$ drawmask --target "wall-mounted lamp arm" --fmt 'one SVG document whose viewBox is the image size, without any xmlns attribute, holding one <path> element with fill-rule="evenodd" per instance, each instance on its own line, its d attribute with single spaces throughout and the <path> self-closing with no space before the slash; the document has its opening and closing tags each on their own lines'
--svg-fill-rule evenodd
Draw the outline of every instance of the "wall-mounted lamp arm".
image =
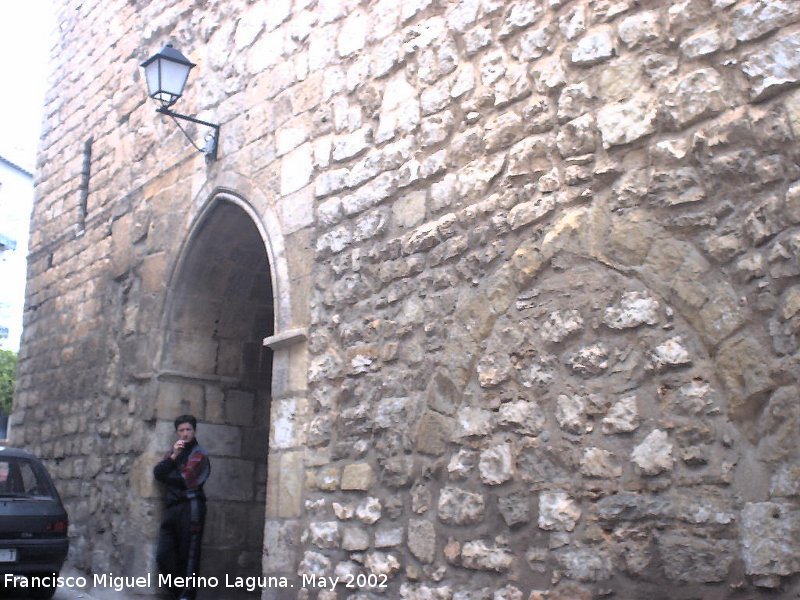
<svg viewBox="0 0 800 600">
<path fill-rule="evenodd" d="M 204 121 L 190 116 L 184 115 L 170 111 L 167 107 L 163 107 L 156 108 L 156 112 L 169 116 L 176 120 L 176 124 L 197 150 L 205 154 L 207 161 L 212 161 L 217 159 L 217 151 L 219 140 L 220 125 Z M 185 130 L 177 123 L 177 119 L 183 120 L 208 127 L 212 129 L 213 133 L 207 141 L 205 149 L 198 147 Z"/>
</svg>

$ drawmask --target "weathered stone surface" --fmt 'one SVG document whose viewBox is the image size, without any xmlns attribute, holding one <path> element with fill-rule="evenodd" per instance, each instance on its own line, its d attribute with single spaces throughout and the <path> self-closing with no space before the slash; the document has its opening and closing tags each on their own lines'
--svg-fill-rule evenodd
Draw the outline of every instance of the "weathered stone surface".
<svg viewBox="0 0 800 600">
<path fill-rule="evenodd" d="M 520 204 L 516 206 L 509 212 L 508 221 L 511 229 L 517 229 L 521 227 L 538 221 L 550 214 L 554 210 L 556 202 L 553 196 L 548 194 L 542 196 L 536 200 Z"/>
<path fill-rule="evenodd" d="M 298 575 L 302 575 L 327 576 L 331 571 L 332 563 L 326 556 L 317 552 L 308 551 L 304 553 L 303 559 L 298 568 Z"/>
<path fill-rule="evenodd" d="M 589 87 L 585 82 L 573 85 L 568 85 L 562 89 L 558 100 L 557 117 L 560 122 L 565 122 L 578 117 L 589 112 L 592 107 L 592 93 Z"/>
<path fill-rule="evenodd" d="M 574 64 L 583 66 L 595 64 L 601 62 L 610 58 L 616 54 L 613 31 L 610 27 L 602 27 L 588 33 L 578 41 L 575 48 L 571 54 L 571 60 Z"/>
<path fill-rule="evenodd" d="M 790 505 L 776 502 L 747 503 L 742 511 L 742 523 L 741 534 L 746 572 L 754 576 L 788 575 L 800 571 L 800 557 L 796 542 L 797 537 L 800 532 L 800 513 Z"/>
<path fill-rule="evenodd" d="M 447 585 L 439 586 L 435 587 L 424 584 L 414 585 L 405 583 L 401 585 L 399 592 L 399 597 L 404 600 L 451 600 L 453 593 L 451 587 Z"/>
<path fill-rule="evenodd" d="M 726 41 L 723 36 L 719 28 L 715 27 L 709 30 L 702 31 L 687 38 L 681 42 L 681 50 L 683 54 L 689 58 L 696 58 L 706 56 L 714 53 L 720 50 L 726 45 Z"/>
<path fill-rule="evenodd" d="M 603 147 L 608 148 L 618 145 L 631 143 L 654 132 L 657 109 L 653 98 L 643 95 L 638 95 L 628 101 L 604 106 L 598 113 L 597 125 L 603 140 Z"/>
<path fill-rule="evenodd" d="M 634 431 L 639 427 L 640 421 L 637 396 L 626 396 L 613 404 L 602 421 L 602 431 L 606 434 L 626 433 Z"/>
<path fill-rule="evenodd" d="M 763 0 L 754 0 L 739 5 L 732 11 L 732 32 L 738 41 L 748 41 L 756 39 L 780 27 L 800 19 L 800 10 L 797 5 L 786 0 L 767 1 Z"/>
<path fill-rule="evenodd" d="M 673 446 L 669 441 L 667 433 L 661 430 L 656 429 L 651 432 L 633 451 L 631 455 L 632 460 L 641 470 L 643 474 L 651 476 L 659 474 L 663 472 L 672 470 L 674 459 L 672 455 Z"/>
<path fill-rule="evenodd" d="M 690 203 L 700 202 L 706 199 L 707 195 L 702 182 L 702 177 L 696 169 L 690 168 L 669 168 L 652 172 L 651 183 L 649 191 L 655 202 L 667 206 L 677 206 Z"/>
<path fill-rule="evenodd" d="M 454 419 L 432 411 L 426 411 L 420 420 L 419 427 L 417 434 L 417 449 L 424 454 L 440 455 L 444 453 L 447 448 L 455 429 L 455 424 Z"/>
<path fill-rule="evenodd" d="M 728 106 L 728 101 L 721 76 L 715 69 L 701 69 L 690 74 L 675 83 L 671 90 L 669 95 L 665 102 L 666 108 L 678 127 L 683 127 L 704 118 L 718 113 Z"/>
<path fill-rule="evenodd" d="M 608 349 L 604 343 L 600 342 L 581 348 L 567 357 L 567 362 L 576 373 L 587 375 L 597 375 L 605 371 L 608 367 Z"/>
<path fill-rule="evenodd" d="M 769 353 L 751 336 L 735 338 L 722 345 L 716 359 L 717 371 L 720 378 L 730 394 L 731 407 L 734 414 L 744 415 L 754 408 L 754 403 L 758 403 L 765 392 L 774 389 L 775 385 L 770 374 L 768 367 L 764 362 L 764 358 Z"/>
<path fill-rule="evenodd" d="M 761 204 L 757 207 L 746 217 L 745 224 L 745 231 L 755 245 L 760 245 L 773 236 L 781 230 L 780 221 L 782 217 L 781 210 L 781 205 L 778 199 L 772 198 Z"/>
<path fill-rule="evenodd" d="M 439 519 L 448 524 L 463 525 L 478 523 L 484 518 L 485 502 L 482 495 L 453 487 L 444 487 L 440 494 L 438 504 L 438 513 Z"/>
<path fill-rule="evenodd" d="M 691 364 L 692 360 L 688 351 L 683 344 L 683 340 L 679 337 L 674 337 L 660 344 L 653 349 L 651 353 L 651 359 L 656 369 L 663 369 L 673 367 L 677 367 Z"/>
<path fill-rule="evenodd" d="M 411 490 L 411 508 L 414 513 L 419 514 L 424 514 L 432 507 L 432 495 L 429 486 L 422 483 L 416 483 Z"/>
<path fill-rule="evenodd" d="M 466 479 L 477 464 L 478 456 L 476 452 L 461 448 L 457 453 L 453 454 L 448 464 L 447 468 L 450 478 L 455 479 Z"/>
<path fill-rule="evenodd" d="M 340 487 L 344 490 L 368 490 L 373 482 L 374 475 L 371 466 L 366 463 L 348 465 L 343 469 Z"/>
<path fill-rule="evenodd" d="M 609 451 L 594 447 L 590 447 L 585 450 L 581 462 L 581 474 L 588 477 L 599 478 L 613 478 L 622 476 L 622 468 L 616 457 Z"/>
<path fill-rule="evenodd" d="M 731 566 L 731 560 L 730 555 L 734 542 L 727 540 L 717 540 L 712 543 L 700 538 L 678 535 L 672 535 L 666 534 L 658 537 L 658 544 L 661 555 L 665 562 L 665 568 L 673 580 L 688 582 L 717 582 L 725 579 Z"/>
<path fill-rule="evenodd" d="M 770 486 L 770 494 L 774 497 L 791 497 L 800 496 L 800 465 L 783 465 L 773 477 Z"/>
<path fill-rule="evenodd" d="M 349 169 L 337 169 L 339 170 L 327 171 L 315 179 L 315 196 L 322 197 L 343 190 L 346 186 L 349 173 Z"/>
<path fill-rule="evenodd" d="M 498 508 L 507 526 L 512 527 L 516 525 L 526 524 L 530 522 L 530 495 L 526 492 L 515 492 L 498 498 Z"/>
<path fill-rule="evenodd" d="M 309 538 L 311 543 L 319 548 L 325 549 L 328 548 L 339 548 L 341 541 L 341 537 L 338 526 L 338 522 L 323 522 L 311 523 L 309 526 Z"/>
<path fill-rule="evenodd" d="M 281 185 L 280 190 L 282 195 L 287 195 L 297 191 L 304 187 L 311 182 L 311 177 L 314 169 L 313 162 L 313 150 L 310 144 L 304 144 L 286 155 L 282 161 L 281 180 Z"/>
<path fill-rule="evenodd" d="M 369 534 L 365 529 L 358 527 L 345 527 L 343 529 L 341 546 L 344 550 L 351 551 L 359 551 L 368 550 L 370 543 Z"/>
<path fill-rule="evenodd" d="M 604 324 L 613 329 L 624 329 L 636 327 L 643 324 L 654 325 L 659 322 L 659 312 L 660 304 L 653 298 L 639 292 L 627 292 L 621 296 L 619 303 L 606 309 L 603 320 Z"/>
<path fill-rule="evenodd" d="M 561 428 L 571 433 L 582 433 L 586 426 L 586 408 L 584 400 L 579 396 L 574 396 L 560 395 L 557 400 L 555 416 L 558 423 Z"/>
<path fill-rule="evenodd" d="M 581 155 L 593 152 L 596 146 L 595 131 L 595 119 L 593 115 L 587 114 L 572 120 L 562 126 L 557 136 L 556 143 L 560 155 L 565 158 Z"/>
<path fill-rule="evenodd" d="M 489 159 L 479 159 L 472 162 L 458 172 L 458 190 L 462 194 L 472 198 L 482 195 L 488 188 L 490 184 L 499 174 L 504 164 L 505 158 L 502 154 Z"/>
<path fill-rule="evenodd" d="M 498 386 L 509 378 L 511 374 L 511 364 L 507 357 L 500 355 L 485 355 L 477 365 L 478 377 L 481 386 L 485 388 L 490 388 Z"/>
<path fill-rule="evenodd" d="M 520 400 L 501 405 L 498 414 L 497 425 L 508 427 L 522 434 L 535 436 L 541 433 L 544 429 L 546 425 L 546 418 L 544 413 L 537 403 Z"/>
<path fill-rule="evenodd" d="M 795 285 L 786 290 L 783 295 L 781 303 L 781 315 L 784 320 L 788 320 L 795 316 L 800 310 L 800 285 Z"/>
<path fill-rule="evenodd" d="M 397 557 L 392 554 L 381 552 L 371 552 L 366 555 L 364 563 L 369 572 L 375 575 L 385 576 L 391 579 L 399 570 L 401 565 Z"/>
<path fill-rule="evenodd" d="M 375 547 L 379 549 L 384 548 L 390 548 L 399 546 L 403 542 L 404 534 L 403 529 L 398 527 L 387 529 L 378 529 L 375 533 Z"/>
<path fill-rule="evenodd" d="M 481 436 L 490 432 L 494 424 L 494 417 L 492 413 L 483 409 L 466 407 L 457 413 L 456 417 L 459 424 L 458 437 Z"/>
<path fill-rule="evenodd" d="M 382 505 L 379 499 L 372 497 L 368 497 L 355 508 L 355 517 L 359 520 L 367 524 L 372 524 L 378 521 L 382 515 Z"/>
<path fill-rule="evenodd" d="M 555 491 L 553 492 L 544 492 L 539 495 L 539 511 L 538 526 L 542 529 L 552 531 L 572 531 L 576 525 L 581 516 L 581 511 L 577 503 L 565 492 Z"/>
<path fill-rule="evenodd" d="M 622 20 L 619 25 L 619 38 L 629 47 L 634 47 L 652 42 L 658 40 L 662 37 L 661 12 L 656 10 L 648 10 L 629 17 Z"/>
<path fill-rule="evenodd" d="M 598 501 L 596 509 L 598 516 L 602 521 L 617 522 L 622 520 L 631 521 L 667 516 L 672 510 L 672 505 L 669 498 L 661 497 L 650 497 L 642 494 L 620 493 L 613 496 L 602 498 Z"/>
<path fill-rule="evenodd" d="M 421 600 L 586 600 L 673 589 L 687 598 L 793 594 L 797 585 L 797 353 L 800 348 L 800 173 L 795 142 L 800 134 L 800 5 L 790 0 L 562 0 L 346 1 L 206 2 L 175 0 L 153 20 L 141 3 L 110 0 L 62 10 L 38 160 L 23 338 L 11 431 L 12 441 L 45 457 L 72 512 L 70 567 L 95 572 L 147 569 L 153 558 L 140 533 L 154 530 L 152 463 L 166 449 L 175 415 L 194 412 L 213 462 L 203 575 L 256 573 L 285 574 L 298 591 L 301 573 L 327 575 L 386 574 L 390 590 L 352 590 L 358 600 L 390 595 Z M 114 78 L 109 65 L 138 65 L 160 32 L 177 32 L 199 74 L 184 100 L 192 113 L 223 125 L 217 161 L 193 155 L 179 131 L 142 104 L 141 77 Z M 112 78 L 119 85 L 91 102 L 83 92 Z M 126 28 L 97 28 L 116 19 Z"/>
<path fill-rule="evenodd" d="M 502 148 L 510 146 L 517 141 L 523 132 L 521 127 L 522 123 L 521 117 L 515 112 L 511 111 L 498 116 L 487 123 L 484 131 L 486 146 L 486 150 L 490 152 Z"/>
<path fill-rule="evenodd" d="M 463 545 L 461 553 L 461 563 L 465 568 L 483 571 L 505 572 L 510 569 L 514 562 L 514 556 L 505 548 L 494 545 L 482 540 L 468 541 Z"/>
<path fill-rule="evenodd" d="M 412 519 L 409 523 L 407 543 L 410 551 L 417 559 L 424 563 L 431 563 L 434 561 L 436 548 L 436 534 L 434 524 L 428 520 L 422 519 Z"/>
<path fill-rule="evenodd" d="M 481 452 L 478 466 L 481 480 L 484 484 L 491 485 L 499 485 L 511 479 L 513 475 L 513 466 L 512 449 L 509 444 L 500 444 Z"/>
<path fill-rule="evenodd" d="M 571 334 L 583 330 L 584 320 L 576 309 L 564 311 L 555 311 L 550 314 L 542 327 L 542 334 L 544 338 L 552 342 L 559 342 L 563 340 Z"/>
<path fill-rule="evenodd" d="M 538 176 L 546 172 L 552 167 L 552 162 L 549 156 L 549 145 L 548 140 L 543 137 L 535 137 L 533 138 L 527 138 L 513 145 L 509 151 L 507 173 L 510 177 L 527 175 Z"/>
<path fill-rule="evenodd" d="M 797 58 L 797 49 L 800 44 L 800 37 L 796 34 L 788 34 L 775 39 L 765 50 L 754 53 L 745 60 L 742 67 L 744 73 L 751 82 L 750 96 L 754 100 L 759 100 L 769 96 L 788 86 L 796 85 L 800 79 L 800 63 Z"/>
<path fill-rule="evenodd" d="M 593 582 L 600 581 L 610 578 L 612 569 L 611 557 L 605 552 L 598 548 L 584 547 L 564 550 L 557 554 L 557 560 L 567 576 L 573 579 L 584 582 Z"/>
<path fill-rule="evenodd" d="M 341 161 L 353 158 L 364 151 L 369 148 L 372 134 L 372 127 L 364 127 L 354 132 L 337 137 L 333 142 L 332 157 L 334 161 Z"/>
</svg>

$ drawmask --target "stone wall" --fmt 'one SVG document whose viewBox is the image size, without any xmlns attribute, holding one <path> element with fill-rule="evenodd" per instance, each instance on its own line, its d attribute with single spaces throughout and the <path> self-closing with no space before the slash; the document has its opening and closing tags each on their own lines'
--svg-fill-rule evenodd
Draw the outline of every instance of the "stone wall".
<svg viewBox="0 0 800 600">
<path fill-rule="evenodd" d="M 231 461 L 244 460 L 260 442 L 242 428 L 241 393 L 249 394 L 255 429 L 270 430 L 266 474 L 255 476 L 265 505 L 263 573 L 286 576 L 295 589 L 265 589 L 264 598 L 550 599 L 629 598 L 788 598 L 800 592 L 800 480 L 797 336 L 800 316 L 800 91 L 800 4 L 789 0 L 537 0 L 529 3 L 486 0 L 199 2 L 183 0 L 153 5 L 146 2 L 65 2 L 37 181 L 24 342 L 12 438 L 49 458 L 71 510 L 74 565 L 87 571 L 151 569 L 158 494 L 148 474 L 174 415 L 188 408 L 236 447 Z M 183 334 L 180 305 L 191 265 L 254 255 L 256 243 L 227 239 L 200 245 L 207 260 L 191 260 L 206 223 L 219 223 L 231 202 L 252 220 L 264 241 L 275 301 L 270 399 L 217 360 L 220 336 L 177 345 L 164 332 Z M 220 159 L 207 165 L 146 100 L 138 64 L 170 40 L 199 65 L 177 110 L 222 123 Z M 197 288 L 205 307 L 227 306 L 246 292 L 219 273 L 204 273 Z M 385 579 L 389 589 L 300 588 L 301 576 L 342 576 L 362 573 Z M 81 208 L 81 173 L 87 139 L 92 149 L 87 205 Z M 234 479 L 218 479 L 218 491 L 244 485 Z M 253 342 L 250 328 L 227 347 Z M 174 371 L 175 353 L 195 369 Z"/>
</svg>

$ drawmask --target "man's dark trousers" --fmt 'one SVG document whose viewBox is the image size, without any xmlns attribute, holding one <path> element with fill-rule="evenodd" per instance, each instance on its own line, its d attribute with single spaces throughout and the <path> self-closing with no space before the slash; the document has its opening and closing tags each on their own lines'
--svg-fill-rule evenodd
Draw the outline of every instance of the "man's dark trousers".
<svg viewBox="0 0 800 600">
<path fill-rule="evenodd" d="M 196 595 L 196 589 L 191 580 L 187 581 L 188 585 L 174 585 L 176 578 L 192 577 L 198 574 L 200 560 L 201 546 L 206 510 L 205 500 L 198 498 L 192 498 L 165 508 L 159 534 L 156 560 L 161 574 L 172 576 L 172 584 L 169 588 L 173 598 L 186 598 L 193 600 Z"/>
</svg>

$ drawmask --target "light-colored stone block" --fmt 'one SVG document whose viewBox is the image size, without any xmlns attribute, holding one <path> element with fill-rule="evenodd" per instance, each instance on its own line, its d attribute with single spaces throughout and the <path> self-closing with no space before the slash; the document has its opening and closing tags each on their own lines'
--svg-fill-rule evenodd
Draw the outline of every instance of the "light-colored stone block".
<svg viewBox="0 0 800 600">
<path fill-rule="evenodd" d="M 281 175 L 280 192 L 282 197 L 298 191 L 310 183 L 314 168 L 313 153 L 313 146 L 309 143 L 305 143 L 287 154 L 282 158 L 281 165 Z"/>
<path fill-rule="evenodd" d="M 358 463 L 347 465 L 343 470 L 341 482 L 341 490 L 367 491 L 372 486 L 374 479 L 374 474 L 371 466 L 366 463 Z"/>
</svg>

